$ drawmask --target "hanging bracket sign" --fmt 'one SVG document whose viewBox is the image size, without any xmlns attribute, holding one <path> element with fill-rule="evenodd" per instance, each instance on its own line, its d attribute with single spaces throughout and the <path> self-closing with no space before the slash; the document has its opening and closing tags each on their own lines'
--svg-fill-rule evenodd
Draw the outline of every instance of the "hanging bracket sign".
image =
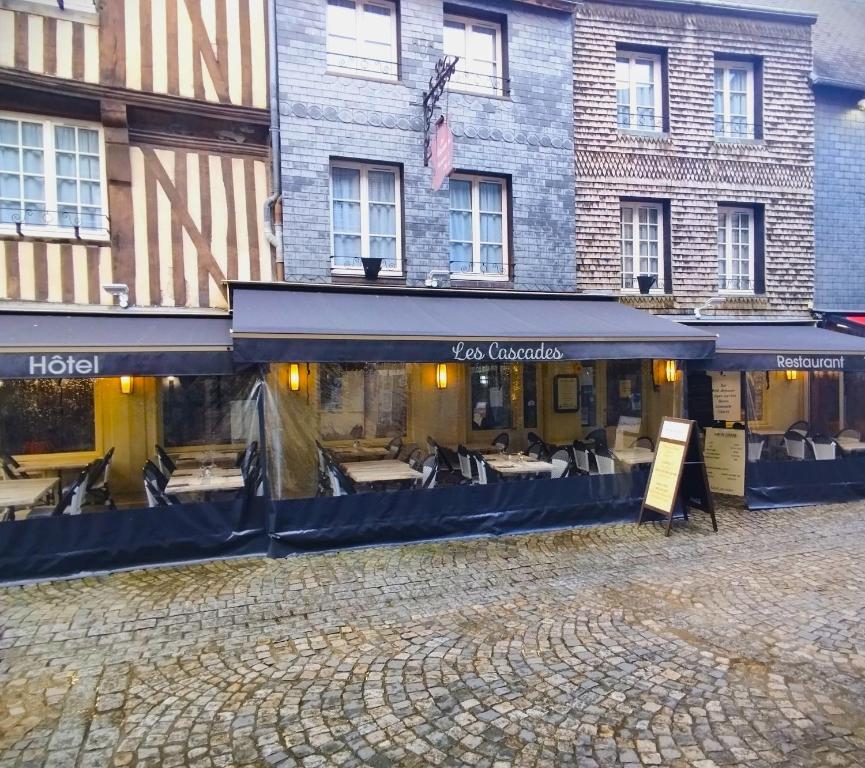
<svg viewBox="0 0 865 768">
<path fill-rule="evenodd" d="M 433 75 L 430 77 L 428 90 L 424 92 L 422 101 L 424 116 L 424 166 L 429 166 L 432 154 L 431 143 L 431 137 L 433 121 L 433 116 L 440 98 L 448 81 L 454 73 L 460 57 L 444 56 L 437 61 Z"/>
<path fill-rule="evenodd" d="M 669 536 L 675 511 L 681 509 L 687 521 L 689 508 L 699 509 L 709 513 L 714 531 L 718 532 L 713 502 L 694 420 L 664 418 L 658 437 L 656 452 L 639 518 L 638 525 L 642 524 L 646 512 L 657 514 L 666 518 L 666 535 Z"/>
<path fill-rule="evenodd" d="M 432 189 L 437 192 L 442 186 L 445 180 L 453 170 L 454 164 L 454 145 L 453 136 L 444 116 L 442 116 L 437 123 L 434 136 L 432 141 L 431 160 L 433 170 L 432 183 Z"/>
</svg>

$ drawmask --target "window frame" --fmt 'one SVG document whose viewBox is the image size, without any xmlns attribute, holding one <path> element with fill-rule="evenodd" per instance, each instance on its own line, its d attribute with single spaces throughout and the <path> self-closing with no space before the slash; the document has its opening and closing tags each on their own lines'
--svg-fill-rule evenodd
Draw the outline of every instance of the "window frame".
<svg viewBox="0 0 865 768">
<path fill-rule="evenodd" d="M 749 288 L 730 288 L 721 285 L 720 266 L 720 258 L 718 258 L 718 269 L 717 273 L 719 293 L 726 295 L 752 295 L 756 293 L 757 260 L 756 235 L 757 216 L 754 207 L 719 204 L 717 210 L 718 220 L 723 213 L 728 217 L 725 226 L 725 266 L 727 273 L 726 281 L 730 279 L 730 269 L 733 260 L 732 251 L 732 216 L 739 214 L 747 214 L 749 218 L 749 234 L 748 238 L 749 256 L 749 272 L 748 276 Z M 718 221 L 716 233 L 716 252 L 720 247 L 720 221 Z"/>
<path fill-rule="evenodd" d="M 615 82 L 616 126 L 618 131 L 655 135 L 659 135 L 666 132 L 667 121 L 665 109 L 665 57 L 662 52 L 654 50 L 642 50 L 638 47 L 622 46 L 617 46 L 615 54 Z M 656 75 L 653 83 L 654 89 L 654 101 L 653 108 L 655 112 L 654 125 L 650 128 L 643 127 L 633 124 L 636 115 L 637 91 L 637 84 L 634 73 L 635 64 L 638 59 L 645 59 L 652 60 L 654 64 L 653 71 Z M 629 74 L 629 118 L 632 124 L 627 126 L 619 125 L 619 113 L 618 94 L 619 88 L 618 67 L 620 58 L 626 58 L 628 62 Z"/>
<path fill-rule="evenodd" d="M 334 205 L 333 168 L 337 167 L 358 170 L 360 174 L 360 186 L 361 258 L 370 256 L 368 171 L 381 171 L 395 173 L 395 188 L 394 192 L 396 229 L 396 267 L 388 270 L 383 263 L 379 274 L 383 277 L 404 277 L 402 182 L 402 168 L 396 165 L 331 158 L 328 169 L 330 245 L 330 257 L 331 275 L 355 276 L 364 273 L 362 262 L 356 266 L 335 265 L 335 242 Z"/>
<path fill-rule="evenodd" d="M 639 286 L 637 280 L 637 276 L 644 273 L 639 271 L 639 208 L 656 209 L 658 216 L 658 271 L 655 283 L 650 290 L 650 294 L 667 294 L 667 240 L 666 207 L 663 201 L 622 199 L 619 202 L 619 238 L 620 250 L 619 263 L 621 280 L 619 290 L 624 293 L 639 293 Z M 622 213 L 625 208 L 632 210 L 634 218 L 632 222 L 634 229 L 634 236 L 631 241 L 633 250 L 634 269 L 632 273 L 634 285 L 630 287 L 625 287 L 624 250 L 624 224 Z"/>
<path fill-rule="evenodd" d="M 105 226 L 100 229 L 79 227 L 79 238 L 75 233 L 75 228 L 71 226 L 22 222 L 21 229 L 24 236 L 60 240 L 83 240 L 108 242 L 110 238 L 110 223 L 107 182 L 107 159 L 104 130 L 101 124 L 88 121 L 64 118 L 55 118 L 25 113 L 0 110 L 0 120 L 18 121 L 20 137 L 20 123 L 25 122 L 41 124 L 43 134 L 43 165 L 44 203 L 46 215 L 58 216 L 59 210 L 57 191 L 57 153 L 54 130 L 59 127 L 83 128 L 96 131 L 98 135 L 99 161 L 100 207 Z M 17 234 L 17 224 L 0 222 L 0 234 Z M 81 182 L 80 176 L 76 176 L 77 184 Z M 24 174 L 19 167 L 19 177 Z M 79 153 L 76 146 L 76 158 Z M 76 206 L 80 208 L 80 199 Z M 24 198 L 19 193 L 19 200 Z"/>
<path fill-rule="evenodd" d="M 714 62 L 713 75 L 713 130 L 715 139 L 723 141 L 753 141 L 758 135 L 756 123 L 756 69 L 755 62 L 747 60 L 739 60 L 722 57 L 716 57 Z M 730 107 L 731 93 L 729 85 L 729 72 L 734 69 L 743 69 L 747 70 L 746 81 L 746 134 L 739 134 L 732 132 Z M 714 81 L 720 68 L 724 74 L 722 87 L 723 113 L 723 132 L 719 133 L 717 129 L 717 119 L 719 115 L 714 108 L 714 96 L 716 92 Z"/>
<path fill-rule="evenodd" d="M 454 280 L 505 282 L 510 281 L 510 252 L 509 243 L 510 221 L 510 200 L 508 180 L 504 177 L 480 174 L 454 173 L 448 178 L 454 180 L 471 182 L 472 208 L 472 272 L 454 272 L 450 260 L 450 221 L 448 221 L 448 253 L 450 278 Z M 480 220 L 480 183 L 494 183 L 502 187 L 502 273 L 486 273 L 480 271 L 481 259 Z M 448 200 L 449 219 L 451 208 Z"/>
<path fill-rule="evenodd" d="M 467 36 L 470 27 L 477 26 L 493 28 L 496 34 L 495 50 L 497 75 L 492 88 L 457 81 L 460 70 L 459 63 L 453 78 L 447 83 L 447 89 L 454 92 L 461 92 L 504 97 L 507 93 L 504 55 L 505 49 L 503 38 L 505 26 L 502 22 L 465 14 L 446 11 L 443 15 L 442 28 L 443 39 L 445 26 L 449 22 L 465 24 Z M 463 58 L 467 63 L 472 60 L 467 56 Z M 479 74 L 476 72 L 468 72 L 468 74 Z"/>
<path fill-rule="evenodd" d="M 329 74 L 378 80 L 385 82 L 398 82 L 400 78 L 400 60 L 398 7 L 395 0 L 348 0 L 355 4 L 356 28 L 358 34 L 355 38 L 356 53 L 354 58 L 361 61 L 381 61 L 360 56 L 361 36 L 363 26 L 364 8 L 368 5 L 388 8 L 390 20 L 390 41 L 393 59 L 385 63 L 393 65 L 393 74 L 355 67 L 350 67 L 331 64 L 329 60 L 330 56 L 345 56 L 345 54 L 332 53 L 329 49 L 330 33 L 328 27 L 327 19 L 330 0 L 325 0 L 325 49 L 326 71 Z"/>
</svg>

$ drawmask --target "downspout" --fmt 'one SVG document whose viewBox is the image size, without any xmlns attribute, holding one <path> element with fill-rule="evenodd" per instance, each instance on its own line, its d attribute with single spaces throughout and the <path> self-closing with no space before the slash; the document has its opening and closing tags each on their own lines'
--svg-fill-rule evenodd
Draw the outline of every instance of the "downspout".
<svg viewBox="0 0 865 768">
<path fill-rule="evenodd" d="M 281 215 L 276 215 L 277 206 L 281 198 L 280 131 L 279 96 L 279 82 L 277 57 L 276 10 L 275 0 L 268 1 L 268 80 L 270 115 L 270 124 L 272 193 L 264 202 L 263 209 L 264 231 L 266 240 L 275 250 L 277 279 L 281 281 L 284 271 Z"/>
</svg>

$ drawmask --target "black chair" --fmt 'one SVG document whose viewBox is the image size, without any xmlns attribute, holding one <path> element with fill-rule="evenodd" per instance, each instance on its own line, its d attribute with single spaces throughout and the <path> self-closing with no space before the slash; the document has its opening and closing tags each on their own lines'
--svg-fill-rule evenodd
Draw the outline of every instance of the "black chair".
<svg viewBox="0 0 865 768">
<path fill-rule="evenodd" d="M 492 442 L 492 446 L 497 449 L 501 452 L 505 452 L 508 450 L 509 446 L 510 437 L 508 433 L 502 432 L 494 438 Z"/>
<path fill-rule="evenodd" d="M 783 437 L 785 449 L 789 458 L 796 460 L 804 460 L 806 457 L 806 449 L 807 443 L 805 437 L 800 431 L 794 430 L 788 430 Z"/>
<path fill-rule="evenodd" d="M 110 494 L 109 482 L 110 472 L 115 448 L 111 447 L 102 459 L 98 459 L 91 464 L 86 484 L 84 503 L 106 505 L 113 509 L 117 509 Z"/>
<path fill-rule="evenodd" d="M 563 448 L 555 451 L 549 459 L 555 468 L 550 474 L 551 479 L 557 479 L 574 475 L 574 461 L 571 452 Z"/>
<path fill-rule="evenodd" d="M 364 435 L 364 429 L 362 425 L 355 425 L 350 431 L 350 437 L 353 439 L 362 439 Z"/>
<path fill-rule="evenodd" d="M 834 438 L 821 434 L 817 434 L 810 438 L 806 439 L 809 450 L 810 456 L 816 460 L 835 460 L 840 454 L 839 445 Z"/>
<path fill-rule="evenodd" d="M 90 467 L 83 470 L 72 484 L 62 491 L 57 503 L 51 512 L 51 516 L 59 516 L 65 514 L 79 514 L 84 494 L 85 486 L 88 478 Z"/>
<path fill-rule="evenodd" d="M 531 431 L 527 433 L 527 441 L 529 446 L 539 443 L 541 444 L 545 444 L 544 440 L 536 433 Z"/>
<path fill-rule="evenodd" d="M 611 450 L 607 447 L 596 447 L 592 453 L 595 460 L 598 474 L 615 474 L 615 457 Z"/>
<path fill-rule="evenodd" d="M 0 452 L 0 467 L 8 479 L 26 479 L 30 477 L 28 473 L 20 469 L 20 465 L 16 459 L 11 454 L 4 452 Z"/>
<path fill-rule="evenodd" d="M 607 448 L 608 444 L 606 430 L 603 428 L 597 428 L 585 436 L 585 442 L 594 443 L 595 448 Z"/>
<path fill-rule="evenodd" d="M 811 431 L 811 426 L 809 422 L 802 420 L 792 423 L 787 429 L 787 432 L 794 431 L 800 433 L 803 437 L 807 437 Z"/>
<path fill-rule="evenodd" d="M 478 481 L 478 473 L 472 453 L 467 450 L 465 446 L 461 444 L 458 447 L 457 451 L 460 470 L 464 483 L 468 483 L 472 484 Z"/>
<path fill-rule="evenodd" d="M 172 495 L 165 493 L 152 478 L 145 474 L 144 479 L 144 483 L 145 493 L 150 507 L 170 506 L 180 503 L 179 499 Z"/>
<path fill-rule="evenodd" d="M 418 470 L 424 459 L 424 451 L 420 448 L 415 448 L 405 458 L 405 460 L 412 469 Z"/>
<path fill-rule="evenodd" d="M 435 454 L 429 454 L 422 462 L 419 469 L 422 473 L 420 484 L 421 489 L 432 489 L 437 485 L 439 468 L 438 460 Z"/>
<path fill-rule="evenodd" d="M 854 439 L 857 441 L 861 441 L 861 433 L 859 430 L 852 428 L 846 428 L 839 431 L 836 436 L 836 439 L 845 438 Z"/>
<path fill-rule="evenodd" d="M 645 448 L 654 451 L 655 448 L 653 440 L 647 436 L 639 436 L 634 443 L 634 447 Z"/>
<path fill-rule="evenodd" d="M 155 444 L 155 450 L 159 466 L 164 475 L 170 477 L 176 469 L 176 464 L 161 445 Z"/>
<path fill-rule="evenodd" d="M 168 483 L 168 479 L 154 463 L 149 458 L 145 463 L 142 471 L 144 476 L 145 480 L 149 479 L 157 489 L 164 491 Z"/>
<path fill-rule="evenodd" d="M 251 464 L 257 458 L 258 452 L 258 441 L 251 441 L 243 451 L 237 464 L 237 465 L 241 470 L 242 477 L 246 478 Z"/>
<path fill-rule="evenodd" d="M 572 447 L 576 469 L 579 474 L 591 475 L 591 463 L 590 458 L 591 454 L 591 450 L 590 446 L 583 442 L 575 439 Z"/>
<path fill-rule="evenodd" d="M 395 437 L 387 444 L 387 457 L 390 459 L 398 459 L 401 450 L 403 446 L 403 441 L 401 437 Z"/>
<path fill-rule="evenodd" d="M 503 480 L 502 474 L 491 466 L 484 456 L 475 452 L 469 452 L 469 456 L 475 465 L 477 473 L 477 484 L 483 485 L 500 482 Z"/>
</svg>

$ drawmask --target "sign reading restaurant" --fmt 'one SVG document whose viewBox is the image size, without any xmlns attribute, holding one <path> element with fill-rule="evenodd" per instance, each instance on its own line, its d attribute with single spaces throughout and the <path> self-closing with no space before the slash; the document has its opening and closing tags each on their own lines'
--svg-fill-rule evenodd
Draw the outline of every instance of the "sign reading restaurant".
<svg viewBox="0 0 865 768">
<path fill-rule="evenodd" d="M 557 346 L 550 346 L 543 342 L 536 345 L 520 345 L 504 344 L 494 341 L 487 346 L 469 345 L 461 341 L 452 347 L 453 360 L 463 362 L 475 362 L 487 360 L 498 361 L 529 361 L 533 362 L 556 361 L 563 359 L 564 354 Z"/>
<path fill-rule="evenodd" d="M 777 368 L 783 370 L 844 370 L 844 356 L 819 357 L 805 356 L 801 355 L 795 356 L 787 356 L 778 354 L 777 356 Z"/>
</svg>

